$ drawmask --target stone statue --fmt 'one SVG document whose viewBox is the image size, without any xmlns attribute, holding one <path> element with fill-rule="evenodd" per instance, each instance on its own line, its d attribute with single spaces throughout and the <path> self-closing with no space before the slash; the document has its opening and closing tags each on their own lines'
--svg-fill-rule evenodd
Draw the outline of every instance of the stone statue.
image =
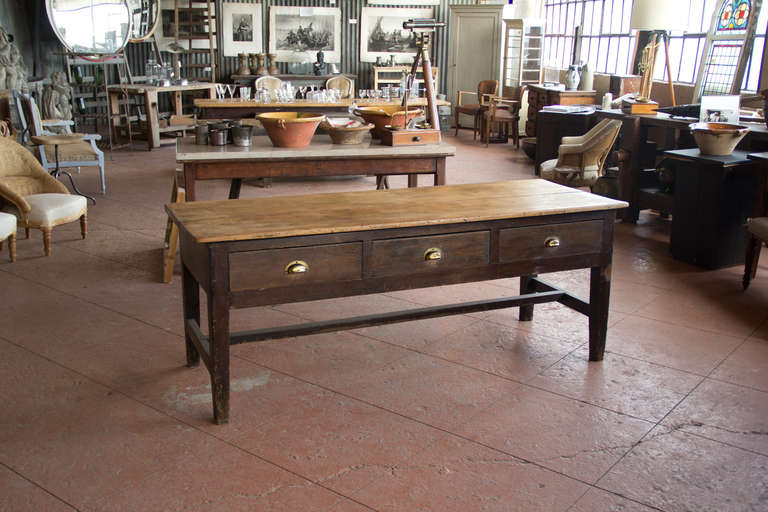
<svg viewBox="0 0 768 512">
<path fill-rule="evenodd" d="M 11 38 L 5 29 L 0 26 L 0 89 L 23 90 L 27 82 L 28 74 L 21 53 L 16 45 L 11 43 Z"/>
<path fill-rule="evenodd" d="M 42 107 L 42 116 L 46 119 L 53 119 L 72 120 L 72 115 L 71 97 L 72 92 L 67 79 L 66 72 L 58 71 L 51 74 L 51 84 L 47 86 L 43 94 Z"/>
<path fill-rule="evenodd" d="M 324 53 L 322 50 L 317 52 L 317 61 L 313 64 L 314 74 L 318 76 L 327 74 L 326 71 L 326 64 L 324 61 Z"/>
<path fill-rule="evenodd" d="M 8 89 L 7 84 L 7 69 L 10 65 L 10 53 L 11 45 L 8 37 L 7 32 L 4 28 L 0 27 L 0 89 Z"/>
</svg>

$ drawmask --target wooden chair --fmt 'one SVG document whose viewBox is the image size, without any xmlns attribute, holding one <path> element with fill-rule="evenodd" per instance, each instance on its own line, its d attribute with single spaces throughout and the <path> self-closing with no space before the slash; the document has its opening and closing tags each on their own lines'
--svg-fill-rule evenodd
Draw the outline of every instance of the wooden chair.
<svg viewBox="0 0 768 512">
<path fill-rule="evenodd" d="M 45 256 L 51 255 L 51 230 L 56 226 L 80 219 L 81 235 L 84 240 L 87 234 L 87 203 L 84 196 L 71 195 L 65 186 L 49 174 L 26 148 L 8 138 L 0 138 L 0 197 L 8 204 L 4 208 L 18 217 L 25 228 L 27 239 L 31 228 L 40 229 L 43 233 Z"/>
<path fill-rule="evenodd" d="M 756 217 L 748 219 L 747 224 L 748 238 L 743 279 L 743 289 L 746 290 L 749 286 L 751 280 L 755 278 L 760 254 L 762 246 L 768 239 L 768 217 Z"/>
<path fill-rule="evenodd" d="M 327 89 L 335 89 L 341 91 L 341 98 L 349 98 L 354 96 L 353 86 L 353 82 L 348 78 L 342 75 L 338 75 L 327 80 L 325 85 Z"/>
<path fill-rule="evenodd" d="M 459 115 L 462 114 L 473 116 L 473 137 L 476 141 L 482 114 L 488 107 L 487 98 L 490 96 L 496 96 L 498 92 L 499 82 L 496 80 L 483 80 L 478 85 L 477 92 L 459 90 L 457 96 L 457 103 L 454 109 L 455 115 L 455 135 L 458 135 L 459 126 Z M 464 103 L 463 95 L 476 95 L 477 99 L 477 103 Z"/>
<path fill-rule="evenodd" d="M 542 178 L 571 187 L 592 187 L 601 175 L 608 155 L 619 133 L 622 123 L 618 120 L 603 119 L 583 136 L 573 137 L 563 137 L 558 152 L 558 158 L 542 162 L 540 167 Z"/>
<path fill-rule="evenodd" d="M 255 80 L 254 85 L 256 90 L 261 89 L 266 89 L 270 91 L 276 90 L 281 88 L 282 84 L 282 80 L 276 77 L 270 76 L 263 76 Z"/>
<path fill-rule="evenodd" d="M 164 283 L 170 283 L 172 278 L 175 258 L 178 246 L 179 234 L 178 228 L 169 216 L 167 221 L 164 244 L 163 255 L 163 274 L 162 278 Z M 174 177 L 171 194 L 170 203 L 176 203 L 185 202 L 184 176 L 183 171 L 177 170 Z"/>
<path fill-rule="evenodd" d="M 520 101 L 494 96 L 490 98 L 488 111 L 484 113 L 485 134 L 484 135 L 486 148 L 490 141 L 491 126 L 495 124 L 499 125 L 499 134 L 507 136 L 511 134 L 515 146 L 519 149 L 520 145 L 519 138 L 519 115 Z"/>
<path fill-rule="evenodd" d="M 76 168 L 93 166 L 99 168 L 100 190 L 102 194 L 106 194 L 104 154 L 96 145 L 96 141 L 101 140 L 101 136 L 97 134 L 76 134 L 82 137 L 82 143 L 64 145 L 59 148 L 59 162 L 61 168 Z M 40 117 L 39 111 L 34 99 L 28 95 L 21 95 L 23 109 L 20 114 L 25 120 L 30 136 L 56 135 L 46 128 L 57 126 L 65 126 L 65 133 L 71 133 L 69 127 L 72 122 L 57 120 L 43 122 Z M 57 165 L 55 154 L 55 149 L 53 145 L 37 146 L 38 156 L 43 167 L 49 171 L 56 169 Z"/>
</svg>

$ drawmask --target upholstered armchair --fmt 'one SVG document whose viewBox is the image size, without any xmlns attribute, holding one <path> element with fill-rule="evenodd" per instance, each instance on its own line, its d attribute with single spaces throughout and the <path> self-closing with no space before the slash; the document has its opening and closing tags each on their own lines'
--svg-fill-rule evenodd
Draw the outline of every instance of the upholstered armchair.
<svg viewBox="0 0 768 512">
<path fill-rule="evenodd" d="M 458 135 L 459 125 L 459 115 L 462 114 L 473 116 L 473 138 L 476 139 L 480 126 L 483 114 L 488 107 L 488 99 L 492 96 L 496 96 L 498 92 L 499 84 L 498 80 L 484 80 L 479 82 L 477 92 L 459 90 L 457 96 L 457 102 L 454 108 L 455 118 L 455 135 Z M 466 102 L 464 95 L 476 95 L 476 103 Z"/>
<path fill-rule="evenodd" d="M 266 89 L 270 91 L 276 90 L 281 88 L 282 84 L 282 80 L 276 77 L 272 76 L 263 76 L 255 80 L 254 84 L 255 90 L 262 89 Z"/>
<path fill-rule="evenodd" d="M 326 89 L 331 89 L 340 90 L 342 98 L 347 98 L 354 97 L 353 82 L 347 76 L 339 75 L 326 80 Z"/>
<path fill-rule="evenodd" d="M 18 216 L 21 225 L 25 227 L 27 238 L 29 238 L 30 228 L 40 229 L 44 236 L 44 246 L 46 256 L 50 255 L 51 231 L 55 226 L 80 219 L 82 239 L 86 237 L 86 221 L 87 209 L 85 197 L 71 195 L 65 186 L 49 174 L 28 150 L 11 139 L 0 138 L 0 197 L 3 201 L 3 209 Z"/>
<path fill-rule="evenodd" d="M 605 161 L 619 133 L 622 123 L 618 120 L 603 119 L 583 136 L 573 137 L 563 137 L 558 150 L 558 158 L 542 162 L 540 169 L 540 174 L 542 178 L 571 187 L 592 187 L 602 173 Z"/>
</svg>

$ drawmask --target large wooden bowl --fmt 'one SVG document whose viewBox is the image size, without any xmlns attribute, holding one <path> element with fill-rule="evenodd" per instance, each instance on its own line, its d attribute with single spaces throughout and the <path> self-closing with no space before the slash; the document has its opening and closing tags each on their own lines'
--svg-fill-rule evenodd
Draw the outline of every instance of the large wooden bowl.
<svg viewBox="0 0 768 512">
<path fill-rule="evenodd" d="M 363 118 L 366 122 L 374 124 L 374 128 L 371 133 L 373 139 L 380 139 L 387 125 L 391 126 L 395 128 L 405 128 L 408 122 L 414 118 L 423 115 L 423 110 L 419 109 L 407 110 L 407 117 L 403 106 L 398 105 L 386 105 L 388 106 L 370 107 L 361 107 L 356 109 L 354 113 Z"/>
<path fill-rule="evenodd" d="M 320 122 L 324 120 L 326 116 L 309 113 L 291 112 L 272 112 L 260 114 L 257 117 L 262 124 L 274 146 L 281 147 L 298 147 L 305 146 L 309 144 Z"/>
<path fill-rule="evenodd" d="M 327 119 L 319 125 L 328 133 L 334 144 L 349 145 L 361 144 L 370 130 L 374 128 L 373 124 L 369 123 L 358 126 L 335 126 Z"/>
<path fill-rule="evenodd" d="M 698 146 L 702 154 L 707 155 L 719 156 L 730 155 L 749 130 L 747 126 L 725 123 L 707 122 L 691 123 L 689 127 Z"/>
</svg>

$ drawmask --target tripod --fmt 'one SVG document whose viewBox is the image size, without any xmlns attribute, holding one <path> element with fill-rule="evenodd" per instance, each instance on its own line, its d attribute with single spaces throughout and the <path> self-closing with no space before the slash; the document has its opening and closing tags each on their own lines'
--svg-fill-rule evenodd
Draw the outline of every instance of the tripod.
<svg viewBox="0 0 768 512">
<path fill-rule="evenodd" d="M 431 35 L 436 27 L 443 27 L 444 23 L 431 20 L 421 20 L 417 19 L 408 21 L 403 23 L 403 27 L 416 32 L 417 44 L 418 50 L 411 68 L 411 72 L 408 78 L 406 90 L 403 96 L 402 104 L 405 108 L 407 116 L 409 94 L 420 62 L 421 62 L 426 92 L 430 127 L 434 130 L 440 131 L 440 124 L 437 112 L 436 98 L 432 74 L 432 68 L 429 53 L 429 46 Z"/>
</svg>

